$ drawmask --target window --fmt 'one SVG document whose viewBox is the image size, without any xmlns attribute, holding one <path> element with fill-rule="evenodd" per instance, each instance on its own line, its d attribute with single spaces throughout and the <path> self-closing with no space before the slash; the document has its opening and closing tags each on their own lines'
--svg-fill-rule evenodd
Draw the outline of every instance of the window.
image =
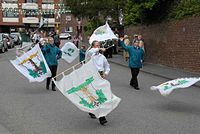
<svg viewBox="0 0 200 134">
<path fill-rule="evenodd" d="M 2 3 L 17 3 L 19 1 L 17 0 L 2 0 Z"/>
<path fill-rule="evenodd" d="M 54 0 L 42 0 L 42 4 L 50 4 L 54 3 Z"/>
<path fill-rule="evenodd" d="M 26 9 L 28 10 L 25 10 L 25 17 L 37 17 L 38 15 L 38 11 L 36 10 L 31 9 L 33 10 Z"/>
<path fill-rule="evenodd" d="M 54 14 L 45 14 L 41 16 L 45 17 L 43 18 L 54 18 Z"/>
<path fill-rule="evenodd" d="M 71 21 L 71 16 L 66 16 L 66 21 Z"/>
<path fill-rule="evenodd" d="M 69 26 L 70 27 L 66 27 L 65 32 L 73 32 L 73 27 Z"/>
<path fill-rule="evenodd" d="M 3 11 L 3 17 L 14 18 L 18 18 L 19 17 L 19 13 L 17 9 L 17 11 L 8 10 L 4 10 L 6 11 Z"/>
<path fill-rule="evenodd" d="M 25 0 L 26 3 L 37 3 L 39 1 L 37 0 Z"/>
</svg>

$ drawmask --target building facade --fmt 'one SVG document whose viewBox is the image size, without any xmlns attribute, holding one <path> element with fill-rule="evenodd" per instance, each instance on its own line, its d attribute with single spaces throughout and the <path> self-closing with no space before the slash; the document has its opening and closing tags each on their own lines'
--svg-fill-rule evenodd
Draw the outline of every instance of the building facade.
<svg viewBox="0 0 200 134">
<path fill-rule="evenodd" d="M 0 32 L 7 32 L 7 33 L 16 31 L 25 30 L 34 31 L 38 29 L 42 22 L 44 22 L 44 24 L 41 30 L 52 31 L 56 31 L 57 33 L 66 32 L 70 33 L 74 36 L 77 35 L 81 36 L 82 34 L 83 21 L 80 19 L 75 18 L 71 13 L 70 10 L 66 10 L 65 6 L 62 1 L 64 0 L 0 0 L 1 1 L 0 6 Z"/>
</svg>

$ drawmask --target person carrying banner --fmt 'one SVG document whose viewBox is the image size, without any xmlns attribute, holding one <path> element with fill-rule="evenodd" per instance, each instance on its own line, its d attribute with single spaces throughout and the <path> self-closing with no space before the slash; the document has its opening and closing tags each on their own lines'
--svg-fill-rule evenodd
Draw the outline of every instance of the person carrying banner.
<svg viewBox="0 0 200 134">
<path fill-rule="evenodd" d="M 48 42 L 43 48 L 42 46 L 42 51 L 48 65 L 51 71 L 52 75 L 52 76 L 47 78 L 46 87 L 47 90 L 49 90 L 49 86 L 50 84 L 51 78 L 56 76 L 57 69 L 58 63 L 58 61 L 57 60 L 61 58 L 62 54 L 62 52 L 56 45 L 55 47 L 54 41 L 52 37 L 48 37 Z M 54 82 L 52 80 L 52 91 L 56 91 Z"/>
<path fill-rule="evenodd" d="M 137 77 L 139 73 L 140 69 L 141 67 L 142 69 L 142 61 L 144 53 L 144 52 L 139 46 L 139 42 L 137 39 L 132 47 L 132 45 L 127 46 L 124 42 L 122 37 L 121 39 L 120 37 L 119 45 L 129 53 L 129 66 L 131 70 L 132 77 L 130 81 L 130 85 L 133 87 L 135 88 L 133 89 L 139 90 L 138 82 Z"/>
<path fill-rule="evenodd" d="M 98 71 L 101 76 L 101 77 L 105 79 L 105 77 L 109 74 L 110 70 L 110 66 L 106 58 L 102 53 L 101 55 L 101 51 L 103 52 L 107 49 L 103 48 L 100 48 L 100 43 L 97 41 L 93 41 L 91 47 L 91 49 L 87 52 L 87 56 L 88 58 L 91 57 L 93 61 L 94 64 L 98 70 Z M 105 116 L 101 117 L 99 119 L 100 124 L 103 125 L 106 123 L 107 123 L 107 121 L 105 117 Z M 89 112 L 90 117 L 94 119 L 96 118 L 94 114 L 90 113 Z"/>
</svg>

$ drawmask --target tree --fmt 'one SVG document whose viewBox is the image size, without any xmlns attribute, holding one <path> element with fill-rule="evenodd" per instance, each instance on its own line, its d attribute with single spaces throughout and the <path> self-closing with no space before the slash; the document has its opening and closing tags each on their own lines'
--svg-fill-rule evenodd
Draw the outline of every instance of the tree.
<svg viewBox="0 0 200 134">
<path fill-rule="evenodd" d="M 125 19 L 124 17 L 125 21 L 125 24 L 130 25 L 130 24 L 134 24 L 143 23 L 144 22 L 145 12 L 147 10 L 152 10 L 152 9 L 158 2 L 158 0 L 127 0 L 127 2 L 125 6 L 125 14 L 124 12 Z"/>
<path fill-rule="evenodd" d="M 97 27 L 105 23 L 106 19 L 108 16 L 112 18 L 112 22 L 116 22 L 119 24 L 118 18 L 120 9 L 123 9 L 126 0 L 67 0 L 64 2 L 66 2 L 65 4 L 70 7 L 70 9 L 73 15 L 77 17 L 85 18 L 87 19 L 89 23 L 88 24 L 84 29 L 87 31 L 91 32 L 92 31 Z"/>
</svg>

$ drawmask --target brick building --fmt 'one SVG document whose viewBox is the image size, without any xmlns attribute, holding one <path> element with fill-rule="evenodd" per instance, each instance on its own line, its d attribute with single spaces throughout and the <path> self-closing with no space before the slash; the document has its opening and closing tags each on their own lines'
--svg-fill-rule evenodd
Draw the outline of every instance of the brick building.
<svg viewBox="0 0 200 134">
<path fill-rule="evenodd" d="M 0 0 L 1 1 L 0 6 L 0 32 L 6 32 L 8 33 L 14 31 L 26 30 L 30 30 L 33 31 L 39 27 L 41 19 L 43 19 L 45 23 L 43 28 L 41 29 L 45 30 L 50 31 L 54 30 L 60 33 L 63 32 L 68 32 L 74 35 L 78 34 L 82 35 L 82 29 L 83 25 L 82 20 L 76 18 L 71 15 L 70 10 L 66 10 L 62 0 Z"/>
<path fill-rule="evenodd" d="M 130 27 L 126 28 L 125 33 L 132 37 L 133 37 L 134 34 L 142 34 L 144 38 L 145 44 L 146 53 L 146 57 L 145 61 L 151 63 L 160 64 L 176 68 L 178 68 L 190 71 L 199 73 L 200 71 L 200 25 L 199 20 L 200 22 L 200 17 L 189 17 L 191 18 L 186 18 L 182 20 L 177 20 L 146 26 L 140 26 Z"/>
</svg>

